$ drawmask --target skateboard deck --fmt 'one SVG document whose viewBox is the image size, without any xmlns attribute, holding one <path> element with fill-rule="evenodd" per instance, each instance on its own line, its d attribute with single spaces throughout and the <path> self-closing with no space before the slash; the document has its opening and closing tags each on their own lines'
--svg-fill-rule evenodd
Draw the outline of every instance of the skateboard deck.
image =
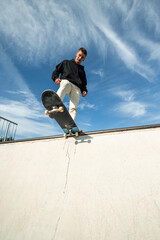
<svg viewBox="0 0 160 240">
<path fill-rule="evenodd" d="M 52 90 L 46 90 L 42 93 L 41 98 L 42 102 L 44 106 L 46 109 L 45 114 L 50 116 L 50 117 L 55 119 L 64 132 L 64 137 L 67 137 L 67 135 L 74 135 L 78 136 L 81 131 L 79 129 L 69 113 L 67 109 L 57 94 Z"/>
</svg>

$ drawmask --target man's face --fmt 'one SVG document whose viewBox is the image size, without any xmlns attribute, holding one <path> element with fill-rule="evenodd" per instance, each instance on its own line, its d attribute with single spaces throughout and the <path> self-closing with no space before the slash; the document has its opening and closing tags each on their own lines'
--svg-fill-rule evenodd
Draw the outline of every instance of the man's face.
<svg viewBox="0 0 160 240">
<path fill-rule="evenodd" d="M 85 59 L 85 57 L 86 57 L 84 53 L 80 50 L 80 52 L 79 50 L 76 54 L 76 58 L 75 61 L 77 64 L 81 64 Z"/>
</svg>

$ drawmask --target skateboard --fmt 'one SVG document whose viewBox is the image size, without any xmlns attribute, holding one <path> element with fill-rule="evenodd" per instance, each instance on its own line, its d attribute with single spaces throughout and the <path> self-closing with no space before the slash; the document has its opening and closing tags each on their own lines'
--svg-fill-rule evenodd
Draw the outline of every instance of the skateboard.
<svg viewBox="0 0 160 240">
<path fill-rule="evenodd" d="M 52 90 L 46 90 L 42 93 L 41 98 L 42 102 L 44 106 L 46 109 L 45 114 L 49 116 L 50 118 L 54 118 L 57 122 L 64 132 L 64 136 L 66 139 L 68 135 L 74 135 L 77 137 L 83 131 L 79 130 L 79 129 L 69 113 L 67 109 L 57 94 Z"/>
</svg>

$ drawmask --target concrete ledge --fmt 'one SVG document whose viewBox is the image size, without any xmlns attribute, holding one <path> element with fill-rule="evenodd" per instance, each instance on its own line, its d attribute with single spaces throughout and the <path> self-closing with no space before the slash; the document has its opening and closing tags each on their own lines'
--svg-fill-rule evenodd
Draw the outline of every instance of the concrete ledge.
<svg viewBox="0 0 160 240">
<path fill-rule="evenodd" d="M 116 133 L 116 132 L 119 133 L 117 132 L 132 131 L 143 130 L 147 129 L 160 128 L 160 124 L 152 124 L 150 125 L 134 126 L 130 127 L 118 128 L 112 129 L 100 130 L 88 132 L 84 132 L 80 135 L 83 136 L 85 136 L 99 134 Z M 35 141 L 51 139 L 62 138 L 64 138 L 63 134 L 61 135 L 57 135 L 42 137 L 34 138 L 22 139 L 11 141 L 5 142 L 1 142 L 0 144 L 7 144 L 20 142 Z M 70 136 L 67 138 L 71 138 L 75 136 Z"/>
</svg>

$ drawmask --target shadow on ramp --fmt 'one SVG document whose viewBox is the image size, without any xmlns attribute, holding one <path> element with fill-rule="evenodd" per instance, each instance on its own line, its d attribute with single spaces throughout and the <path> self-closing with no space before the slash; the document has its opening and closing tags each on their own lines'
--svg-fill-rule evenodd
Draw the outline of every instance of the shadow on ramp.
<svg viewBox="0 0 160 240">
<path fill-rule="evenodd" d="M 76 139 L 75 144 L 78 145 L 76 144 L 89 143 L 87 144 L 91 143 L 91 142 L 93 138 L 94 137 L 92 137 L 88 135 L 84 135 L 86 134 L 83 135 L 78 137 L 78 138 L 79 139 L 75 138 Z"/>
</svg>

